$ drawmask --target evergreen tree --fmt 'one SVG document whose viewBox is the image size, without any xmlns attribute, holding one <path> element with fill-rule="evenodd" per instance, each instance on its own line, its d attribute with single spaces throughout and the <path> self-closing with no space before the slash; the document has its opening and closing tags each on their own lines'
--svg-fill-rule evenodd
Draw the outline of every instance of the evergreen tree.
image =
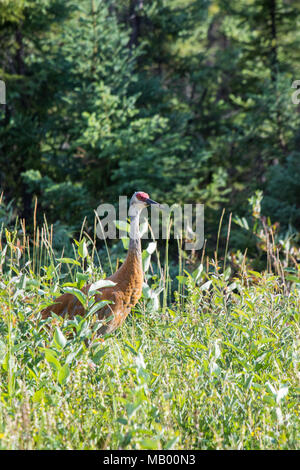
<svg viewBox="0 0 300 470">
<path fill-rule="evenodd" d="M 129 194 L 138 189 L 148 191 L 153 197 L 166 202 L 201 202 L 205 204 L 206 232 L 213 246 L 221 211 L 223 206 L 242 215 L 248 205 L 248 198 L 258 189 L 264 190 L 262 209 L 280 222 L 283 230 L 290 224 L 299 227 L 299 184 L 297 179 L 299 160 L 299 109 L 291 101 L 291 83 L 299 77 L 300 9 L 296 2 L 285 0 L 244 0 L 238 3 L 227 0 L 84 0 L 80 2 L 73 0 L 14 0 L 0 3 L 0 78 L 6 82 L 7 104 L 0 107 L 0 185 L 8 201 L 14 200 L 21 216 L 31 218 L 34 197 L 38 197 L 41 217 L 45 211 L 50 222 L 59 221 L 77 229 L 86 215 L 92 220 L 94 210 L 101 201 L 117 201 L 119 194 Z"/>
</svg>

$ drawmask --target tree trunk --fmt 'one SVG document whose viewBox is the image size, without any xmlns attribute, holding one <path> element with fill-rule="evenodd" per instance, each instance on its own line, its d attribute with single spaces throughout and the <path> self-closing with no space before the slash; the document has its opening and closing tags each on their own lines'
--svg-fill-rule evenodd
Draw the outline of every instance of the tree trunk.
<svg viewBox="0 0 300 470">
<path fill-rule="evenodd" d="M 129 43 L 129 48 L 132 49 L 132 47 L 137 46 L 140 34 L 141 18 L 138 13 L 143 7 L 143 0 L 131 0 L 130 2 L 129 13 L 129 21 L 131 28 L 131 33 Z"/>
</svg>

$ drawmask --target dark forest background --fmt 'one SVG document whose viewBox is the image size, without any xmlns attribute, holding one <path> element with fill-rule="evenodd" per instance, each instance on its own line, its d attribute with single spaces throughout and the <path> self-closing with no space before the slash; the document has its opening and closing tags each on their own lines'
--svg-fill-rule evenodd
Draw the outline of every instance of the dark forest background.
<svg viewBox="0 0 300 470">
<path fill-rule="evenodd" d="M 166 203 L 205 203 L 205 233 L 209 247 L 215 245 L 222 210 L 235 215 L 237 229 L 232 235 L 231 244 L 242 250 L 249 245 L 249 237 L 245 233 L 251 202 L 253 211 L 257 205 L 269 224 L 275 224 L 281 236 L 298 233 L 300 224 L 300 106 L 292 102 L 292 83 L 300 77 L 300 2 L 289 0 L 244 0 L 240 1 L 210 0 L 9 0 L 0 2 L 0 78 L 6 82 L 6 105 L 0 105 L 0 188 L 3 193 L 0 220 L 6 224 L 12 223 L 17 215 L 32 225 L 34 205 L 37 197 L 39 223 L 45 213 L 62 244 L 79 231 L 85 216 L 92 228 L 95 208 L 102 202 L 118 203 L 118 195 L 130 195 L 137 190 L 147 191 L 153 199 Z"/>
</svg>

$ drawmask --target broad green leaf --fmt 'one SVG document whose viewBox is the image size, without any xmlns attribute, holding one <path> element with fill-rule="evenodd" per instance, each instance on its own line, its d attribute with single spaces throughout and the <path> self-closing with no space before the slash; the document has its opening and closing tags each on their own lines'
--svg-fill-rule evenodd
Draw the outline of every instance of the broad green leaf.
<svg viewBox="0 0 300 470">
<path fill-rule="evenodd" d="M 74 287 L 65 287 L 64 290 L 65 293 L 69 293 L 74 295 L 81 303 L 84 307 L 86 304 L 87 298 L 85 294 L 81 291 L 78 289 Z"/>
<path fill-rule="evenodd" d="M 105 306 L 109 304 L 113 304 L 113 302 L 111 301 L 101 301 L 96 303 L 88 310 L 88 314 L 91 315 L 92 315 Z"/>
<path fill-rule="evenodd" d="M 92 360 L 95 364 L 99 364 L 99 363 L 105 355 L 108 350 L 108 347 L 102 348 L 104 347 L 99 347 L 101 348 L 97 348 L 96 352 L 93 352 L 92 357 L 91 355 Z"/>
<path fill-rule="evenodd" d="M 289 390 L 288 386 L 285 386 L 281 387 L 278 391 L 276 395 L 276 399 L 277 403 L 281 403 L 280 402 L 283 398 L 287 396 Z"/>
<path fill-rule="evenodd" d="M 58 361 L 56 353 L 50 349 L 46 348 L 43 348 L 45 355 L 46 360 L 53 366 L 56 371 L 59 371 L 61 367 L 60 362 Z"/>
<path fill-rule="evenodd" d="M 250 270 L 249 269 L 248 273 L 253 275 L 253 276 L 257 277 L 261 279 L 262 277 L 262 276 L 259 272 Z"/>
<path fill-rule="evenodd" d="M 153 254 L 156 248 L 157 244 L 156 242 L 151 242 L 148 244 L 148 248 L 147 246 L 146 250 L 150 255 Z"/>
<path fill-rule="evenodd" d="M 300 278 L 299 278 L 296 276 L 292 275 L 288 275 L 287 277 L 286 275 L 286 280 L 289 281 L 297 283 L 300 283 Z"/>
<path fill-rule="evenodd" d="M 199 264 L 199 266 L 193 271 L 192 276 L 195 281 L 197 281 L 200 277 L 203 271 L 203 264 Z"/>
<path fill-rule="evenodd" d="M 129 233 L 130 231 L 130 225 L 127 221 L 121 220 L 117 220 L 115 221 L 114 222 L 115 226 L 120 230 Z"/>
<path fill-rule="evenodd" d="M 64 385 L 66 383 L 68 376 L 69 378 L 70 373 L 70 369 L 68 365 L 66 364 L 63 366 L 62 366 L 58 372 L 58 376 L 57 377 L 60 384 L 60 385 Z"/>
<path fill-rule="evenodd" d="M 42 389 L 36 391 L 32 397 L 32 401 L 36 403 L 37 402 L 41 402 L 44 398 L 45 394 L 45 390 L 44 388 L 40 388 Z"/>
<path fill-rule="evenodd" d="M 89 279 L 89 275 L 85 273 L 77 272 L 76 276 L 76 280 L 77 284 L 76 285 L 77 289 L 81 290 L 86 284 L 87 283 Z"/>
<path fill-rule="evenodd" d="M 67 364 L 70 364 L 77 355 L 78 357 L 82 355 L 83 349 L 82 345 L 80 345 L 80 346 L 77 350 L 72 352 L 68 354 L 65 360 L 66 365 Z"/>
<path fill-rule="evenodd" d="M 145 272 L 147 272 L 150 266 L 151 256 L 145 249 L 142 254 L 143 270 Z"/>
<path fill-rule="evenodd" d="M 128 238 L 123 237 L 121 238 L 123 246 L 125 250 L 128 250 L 129 246 L 129 243 L 130 239 Z"/>
<path fill-rule="evenodd" d="M 32 376 L 37 382 L 38 378 L 34 370 L 28 366 L 26 366 L 26 368 L 31 376 Z"/>
<path fill-rule="evenodd" d="M 79 243 L 78 248 L 78 253 L 80 257 L 84 259 L 85 258 L 87 257 L 88 253 L 86 242 L 84 239 Z"/>
<path fill-rule="evenodd" d="M 116 285 L 116 283 L 112 281 L 106 279 L 102 279 L 98 281 L 97 281 L 90 286 L 89 291 L 89 295 L 91 295 L 98 290 L 102 288 L 108 287 L 112 287 Z"/>
<path fill-rule="evenodd" d="M 160 442 L 157 438 L 157 440 L 146 438 L 147 439 L 143 439 L 140 444 L 141 448 L 144 449 L 155 450 L 159 448 Z"/>
<path fill-rule="evenodd" d="M 179 276 L 176 276 L 176 279 L 182 284 L 188 283 L 187 282 L 189 278 L 185 276 L 181 275 L 177 275 Z"/>
<path fill-rule="evenodd" d="M 128 417 L 128 419 L 132 418 L 133 416 L 140 407 L 141 405 L 141 401 L 134 403 L 129 403 L 126 405 L 126 409 Z"/>
<path fill-rule="evenodd" d="M 200 290 L 206 290 L 207 288 L 207 291 L 210 287 L 212 283 L 212 281 L 210 280 L 204 283 L 204 284 L 200 286 Z"/>
<path fill-rule="evenodd" d="M 120 418 L 117 419 L 117 423 L 118 422 L 121 424 L 126 425 L 128 424 L 128 420 L 125 418 L 120 417 Z"/>
<path fill-rule="evenodd" d="M 165 444 L 164 449 L 167 450 L 172 449 L 175 443 L 176 445 L 177 441 L 178 443 L 179 437 L 177 436 L 171 439 Z"/>
<path fill-rule="evenodd" d="M 65 346 L 67 341 L 59 327 L 56 327 L 55 329 L 54 336 L 54 340 L 57 345 L 61 348 L 63 349 Z"/>
</svg>

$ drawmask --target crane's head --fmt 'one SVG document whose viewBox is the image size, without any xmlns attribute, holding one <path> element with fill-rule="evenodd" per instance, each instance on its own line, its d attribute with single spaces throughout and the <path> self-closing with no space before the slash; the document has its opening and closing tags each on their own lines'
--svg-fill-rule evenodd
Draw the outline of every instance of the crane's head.
<svg viewBox="0 0 300 470">
<path fill-rule="evenodd" d="M 134 193 L 130 201 L 129 216 L 131 211 L 132 212 L 137 210 L 141 211 L 144 208 L 150 205 L 156 205 L 160 208 L 160 204 L 155 201 L 152 200 L 147 193 L 139 191 Z"/>
</svg>

